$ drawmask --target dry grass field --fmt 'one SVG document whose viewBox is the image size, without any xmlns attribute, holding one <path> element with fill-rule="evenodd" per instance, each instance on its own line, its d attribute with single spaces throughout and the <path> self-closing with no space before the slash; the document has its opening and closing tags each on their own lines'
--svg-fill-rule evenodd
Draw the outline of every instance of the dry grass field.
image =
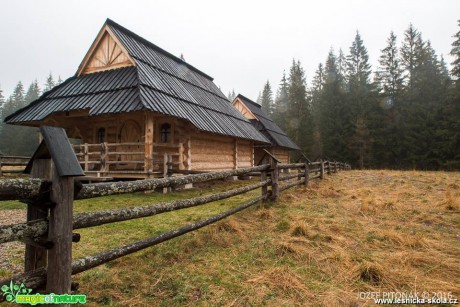
<svg viewBox="0 0 460 307">
<path fill-rule="evenodd" d="M 460 299 L 460 173 L 401 171 L 350 171 L 328 176 L 324 181 L 313 181 L 309 189 L 297 188 L 283 192 L 278 202 L 248 209 L 216 224 L 77 275 L 74 280 L 80 283 L 80 292 L 88 295 L 89 305 L 140 306 L 237 306 L 258 305 L 281 306 L 369 306 L 375 303 L 360 297 L 360 293 L 371 292 L 428 293 L 448 293 Z M 74 256 L 79 257 L 157 234 L 169 229 L 212 215 L 244 201 L 245 195 L 228 200 L 148 218 L 80 230 L 82 240 L 74 245 Z M 102 198 L 75 202 L 75 212 L 152 203 L 160 200 L 195 196 L 224 190 L 248 182 L 233 182 L 168 195 L 142 194 Z M 2 255 L 8 255 L 7 263 L 16 265 L 0 267 L 0 277 L 6 277 L 20 269 L 22 248 L 12 244 Z M 21 205 L 0 203 L 0 217 L 24 215 Z M 5 264 L 5 259 L 0 259 L 0 265 Z"/>
</svg>

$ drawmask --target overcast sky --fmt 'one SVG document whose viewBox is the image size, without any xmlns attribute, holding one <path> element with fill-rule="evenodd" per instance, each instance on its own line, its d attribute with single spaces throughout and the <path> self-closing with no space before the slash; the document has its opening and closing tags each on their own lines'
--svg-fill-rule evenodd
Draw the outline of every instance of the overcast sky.
<svg viewBox="0 0 460 307">
<path fill-rule="evenodd" d="M 65 79 L 73 75 L 107 17 L 175 55 L 183 54 L 187 62 L 213 77 L 215 82 L 226 95 L 232 89 L 255 100 L 266 81 L 277 87 L 284 70 L 288 71 L 293 59 L 300 60 L 306 72 L 309 84 L 319 63 L 324 62 L 331 46 L 337 50 L 341 47 L 347 55 L 357 29 L 359 30 L 375 70 L 378 57 L 392 29 L 401 41 L 404 31 L 411 22 L 421 31 L 425 40 L 429 39 L 438 54 L 443 54 L 449 63 L 453 60 L 449 55 L 454 34 L 458 31 L 457 21 L 460 17 L 460 0 L 396 0 L 374 1 L 369 0 L 261 1 L 240 0 L 224 1 L 150 1 L 133 0 L 129 1 L 37 0 L 0 0 L 0 87 L 8 96 L 19 79 L 27 86 L 36 78 L 42 84 L 50 72 Z"/>
</svg>

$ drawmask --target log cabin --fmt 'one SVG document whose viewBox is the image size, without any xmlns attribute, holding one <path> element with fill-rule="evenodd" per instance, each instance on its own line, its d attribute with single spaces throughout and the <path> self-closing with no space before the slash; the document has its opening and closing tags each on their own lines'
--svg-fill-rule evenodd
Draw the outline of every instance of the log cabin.
<svg viewBox="0 0 460 307">
<path fill-rule="evenodd" d="M 269 140 L 261 133 L 238 111 L 213 82 L 211 77 L 179 58 L 171 54 L 111 20 L 107 19 L 82 61 L 75 75 L 44 94 L 40 98 L 6 118 L 5 122 L 9 124 L 39 127 L 45 125 L 65 128 L 69 138 L 73 138 L 75 151 L 84 171 L 89 175 L 119 178 L 147 178 L 164 176 L 174 168 L 174 172 L 185 173 L 234 169 L 254 166 L 254 145 L 269 144 Z"/>
<path fill-rule="evenodd" d="M 263 149 L 267 150 L 280 160 L 283 163 L 290 163 L 290 151 L 301 150 L 286 134 L 280 127 L 275 124 L 268 114 L 264 112 L 259 104 L 240 94 L 238 94 L 233 101 L 233 106 L 250 121 L 257 130 L 261 132 L 264 136 L 270 140 L 270 144 L 255 144 L 254 153 L 254 160 L 255 164 L 260 163 L 265 153 Z"/>
</svg>

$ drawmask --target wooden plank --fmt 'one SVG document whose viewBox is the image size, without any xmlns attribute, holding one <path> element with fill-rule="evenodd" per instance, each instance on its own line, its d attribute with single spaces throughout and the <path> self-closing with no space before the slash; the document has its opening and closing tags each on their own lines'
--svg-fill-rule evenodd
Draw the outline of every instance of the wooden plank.
<svg viewBox="0 0 460 307">
<path fill-rule="evenodd" d="M 321 163 L 320 172 L 320 179 L 324 179 L 324 163 L 322 159 L 320 162 Z"/>
<path fill-rule="evenodd" d="M 47 262 L 47 252 L 45 248 L 41 247 L 34 246 L 30 244 L 25 244 L 24 265 L 24 271 L 27 272 L 46 266 Z M 51 180 L 51 159 L 36 159 L 33 164 L 30 176 L 32 178 L 39 178 L 43 180 Z M 48 210 L 45 206 L 40 207 L 38 203 L 29 202 L 27 205 L 27 222 L 40 219 L 46 219 L 48 216 Z"/>
<path fill-rule="evenodd" d="M 192 170 L 192 156 L 191 145 L 191 141 L 190 137 L 187 141 L 187 168 L 188 170 Z"/>
<path fill-rule="evenodd" d="M 153 171 L 152 158 L 151 160 L 153 150 L 154 132 L 154 124 L 153 117 L 150 113 L 146 113 L 145 124 L 145 139 L 144 160 L 145 160 L 144 165 L 144 171 L 147 172 Z"/>
<path fill-rule="evenodd" d="M 305 179 L 303 183 L 304 183 L 304 187 L 307 188 L 309 184 L 309 166 L 308 162 L 306 162 L 304 168 L 304 177 Z"/>
<path fill-rule="evenodd" d="M 279 170 L 277 166 L 278 162 L 278 160 L 277 159 L 272 157 L 270 162 L 271 168 L 271 193 L 271 199 L 273 200 L 277 200 L 279 196 L 279 185 L 278 181 L 279 177 Z"/>
<path fill-rule="evenodd" d="M 236 169 L 238 168 L 238 140 L 236 139 L 234 140 L 233 157 L 233 168 Z"/>
<path fill-rule="evenodd" d="M 51 199 L 56 205 L 50 209 L 48 240 L 52 241 L 55 245 L 48 252 L 47 282 L 46 287 L 46 291 L 57 294 L 63 294 L 70 293 L 72 268 L 72 250 L 73 208 L 74 186 L 74 178 L 71 176 L 61 176 L 57 168 L 54 168 L 54 160 L 52 166 L 53 170 L 52 183 Z"/>
</svg>

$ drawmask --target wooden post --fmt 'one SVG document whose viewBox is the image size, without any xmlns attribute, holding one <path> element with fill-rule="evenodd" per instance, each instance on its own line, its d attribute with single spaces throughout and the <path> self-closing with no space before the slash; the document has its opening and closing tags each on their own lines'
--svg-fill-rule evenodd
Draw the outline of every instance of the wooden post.
<svg viewBox="0 0 460 307">
<path fill-rule="evenodd" d="M 153 119 L 152 115 L 147 113 L 146 115 L 145 124 L 145 132 L 144 165 L 144 172 L 147 173 L 151 173 L 153 170 L 153 162 L 151 158 L 153 150 L 153 146 L 154 126 Z"/>
<path fill-rule="evenodd" d="M 267 190 L 267 185 L 261 187 L 261 191 L 262 201 L 265 201 L 267 196 L 268 188 Z M 267 178 L 267 171 L 263 170 L 262 172 L 261 170 L 261 181 L 265 181 Z"/>
<path fill-rule="evenodd" d="M 298 174 L 297 178 L 299 182 L 298 182 L 300 186 L 301 182 L 302 176 L 302 168 L 298 168 L 297 170 Z"/>
<path fill-rule="evenodd" d="M 55 205 L 50 209 L 48 239 L 54 243 L 53 248 L 48 251 L 47 281 L 46 290 L 51 293 L 60 294 L 70 293 L 71 287 L 72 259 L 73 202 L 74 188 L 74 178 L 70 176 L 68 177 L 60 177 L 52 162 L 52 182 L 51 199 Z"/>
<path fill-rule="evenodd" d="M 89 157 L 88 145 L 86 142 L 83 146 L 84 152 L 84 171 L 88 171 L 89 169 L 89 163 L 88 165 Z"/>
<path fill-rule="evenodd" d="M 46 164 L 41 165 L 40 159 L 49 158 L 51 155 L 50 169 L 52 185 L 50 198 L 52 203 L 50 211 L 48 233 L 48 240 L 53 243 L 52 247 L 48 251 L 48 256 L 46 292 L 60 294 L 65 294 L 70 293 L 71 287 L 72 259 L 73 200 L 74 194 L 74 177 L 84 175 L 78 160 L 66 135 L 65 130 L 60 128 L 42 126 L 40 129 L 44 139 L 34 154 L 25 172 L 32 172 L 29 168 L 30 164 L 38 172 L 46 172 L 47 167 Z"/>
<path fill-rule="evenodd" d="M 171 176 L 172 168 L 172 155 L 168 154 L 169 153 L 164 153 L 163 170 L 163 176 L 164 178 L 169 177 Z M 167 187 L 163 188 L 163 194 L 166 194 L 172 191 L 170 187 Z"/>
<path fill-rule="evenodd" d="M 308 162 L 306 162 L 304 168 L 305 175 L 305 179 L 304 186 L 307 188 L 309 184 L 309 166 Z"/>
<path fill-rule="evenodd" d="M 191 141 L 190 137 L 187 141 L 187 168 L 188 170 L 192 170 L 192 166 L 191 149 Z"/>
<path fill-rule="evenodd" d="M 179 156 L 179 168 L 180 170 L 184 170 L 185 169 L 184 164 L 184 146 L 183 142 L 180 142 L 179 145 L 179 150 L 178 148 Z"/>
<path fill-rule="evenodd" d="M 26 244 L 25 246 L 24 271 L 27 272 L 46 266 L 47 260 L 47 252 L 45 248 Z M 30 175 L 30 178 L 39 178 L 43 180 L 51 180 L 51 159 L 36 159 L 33 163 Z M 27 204 L 27 222 L 38 219 L 43 219 L 48 217 L 48 208 L 42 203 L 32 202 Z"/>
<path fill-rule="evenodd" d="M 321 158 L 320 163 L 320 179 L 322 179 L 323 181 L 324 177 L 324 162 Z"/>
<path fill-rule="evenodd" d="M 234 141 L 233 159 L 233 168 L 236 169 L 238 168 L 238 141 L 236 138 Z"/>
<path fill-rule="evenodd" d="M 271 181 L 272 179 L 271 188 L 271 200 L 277 200 L 279 196 L 279 186 L 278 182 L 279 176 L 279 170 L 277 167 L 278 162 L 274 159 L 272 158 L 270 159 L 271 171 Z"/>
<path fill-rule="evenodd" d="M 329 161 L 327 161 L 327 166 L 328 164 L 327 170 L 327 174 L 330 175 L 331 175 L 331 162 Z"/>
</svg>

